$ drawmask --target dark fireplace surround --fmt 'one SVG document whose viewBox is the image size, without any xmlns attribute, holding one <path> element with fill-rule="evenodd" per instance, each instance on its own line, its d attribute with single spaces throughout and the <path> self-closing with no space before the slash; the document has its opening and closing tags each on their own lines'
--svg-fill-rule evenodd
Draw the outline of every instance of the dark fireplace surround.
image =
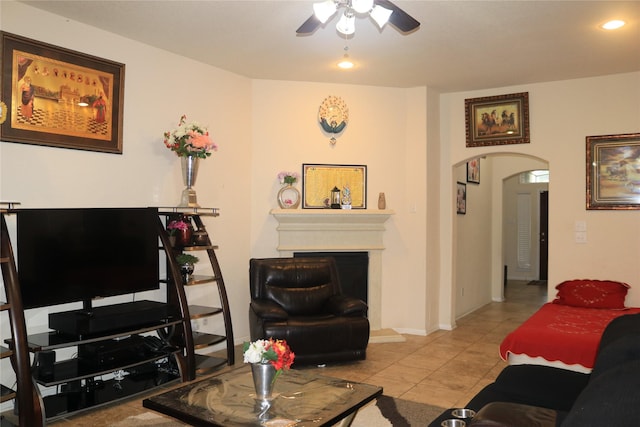
<svg viewBox="0 0 640 427">
<path fill-rule="evenodd" d="M 335 259 L 342 290 L 345 295 L 351 296 L 367 302 L 368 286 L 368 277 L 369 259 L 368 252 L 294 252 L 294 257 L 332 257 Z"/>
</svg>

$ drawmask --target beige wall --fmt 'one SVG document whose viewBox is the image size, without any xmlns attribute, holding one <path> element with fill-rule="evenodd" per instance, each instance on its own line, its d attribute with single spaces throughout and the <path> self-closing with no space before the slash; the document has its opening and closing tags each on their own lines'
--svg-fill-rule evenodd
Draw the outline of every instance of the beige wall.
<svg viewBox="0 0 640 427">
<path fill-rule="evenodd" d="M 425 332 L 426 270 L 425 265 L 427 241 L 425 224 L 426 150 L 426 92 L 424 88 L 403 89 L 275 81 L 253 81 L 252 127 L 254 139 L 252 173 L 252 257 L 277 256 L 277 221 L 267 213 L 277 207 L 275 195 L 279 187 L 276 176 L 282 170 L 300 171 L 302 163 L 351 164 L 367 164 L 367 204 L 369 209 L 377 209 L 378 192 L 385 192 L 388 209 L 396 212 L 387 223 L 384 239 L 386 248 L 383 255 L 382 323 L 408 332 L 421 333 Z M 349 124 L 333 146 L 329 141 L 330 135 L 325 134 L 317 122 L 318 105 L 329 95 L 341 96 L 349 107 Z"/>
<path fill-rule="evenodd" d="M 585 136 L 640 132 L 640 72 L 600 77 L 502 88 L 480 91 L 446 94 L 441 97 L 441 131 L 443 147 L 450 147 L 450 152 L 442 154 L 442 162 L 451 168 L 475 156 L 497 153 L 510 153 L 530 156 L 548 161 L 551 176 L 549 210 L 550 216 L 549 291 L 552 298 L 555 293 L 554 286 L 561 281 L 573 278 L 594 278 L 620 280 L 632 285 L 626 303 L 636 306 L 640 305 L 640 265 L 637 261 L 640 253 L 640 213 L 636 211 L 586 211 L 585 206 Z M 477 97 L 522 92 L 529 92 L 531 125 L 531 143 L 498 147 L 465 148 L 464 98 Z M 574 225 L 576 221 L 586 221 L 588 243 L 582 244 L 574 242 Z M 449 254 L 457 231 L 452 224 L 446 224 L 446 234 L 451 234 L 454 239 L 442 238 L 441 253 Z M 440 304 L 440 324 L 446 324 L 454 322 L 455 312 Z M 441 262 L 441 269 L 454 271 L 459 261 L 449 257 Z M 443 199 L 453 204 L 454 194 L 452 185 L 442 187 L 449 192 Z M 446 208 L 441 207 L 441 214 L 445 224 L 449 215 Z M 495 267 L 501 261 L 494 256 L 491 260 Z M 455 183 L 455 177 L 452 172 L 448 182 Z M 443 169 L 443 180 L 447 180 L 447 171 Z M 496 277 L 486 277 L 495 283 Z M 440 287 L 448 290 L 446 282 Z"/>
<path fill-rule="evenodd" d="M 124 153 L 119 155 L 1 142 L 0 147 L 0 200 L 19 200 L 23 207 L 173 206 L 179 202 L 182 185 L 179 159 L 163 146 L 163 131 L 174 129 L 182 114 L 209 126 L 211 134 L 220 147 L 218 152 L 201 164 L 196 188 L 200 205 L 220 207 L 221 217 L 206 220 L 208 228 L 220 248 L 218 254 L 228 291 L 236 338 L 248 337 L 247 302 L 248 298 L 247 267 L 250 255 L 251 169 L 251 81 L 243 77 L 230 73 L 90 27 L 13 2 L 1 2 L 1 26 L 3 30 L 126 64 L 125 80 L 124 133 Z M 47 310 L 30 310 L 27 314 L 28 325 L 36 329 L 47 329 Z M 222 327 L 209 322 L 209 327 L 216 330 Z M 2 338 L 8 324 L 2 321 Z M 203 291 L 197 289 L 195 299 Z"/>
<path fill-rule="evenodd" d="M 490 283 L 492 259 L 491 247 L 492 185 L 492 159 L 481 159 L 481 175 L 480 184 L 466 183 L 466 161 L 454 168 L 454 181 L 466 184 L 466 214 L 456 214 L 454 224 L 456 232 L 456 238 L 454 242 L 455 265 L 454 284 L 455 318 L 458 318 L 478 308 L 478 304 L 483 304 L 491 300 L 491 290 Z"/>
<path fill-rule="evenodd" d="M 495 223 L 489 209 L 482 209 L 480 218 L 471 218 L 487 195 L 474 192 L 465 221 L 476 224 L 459 224 L 453 207 L 457 166 L 476 156 L 505 152 L 548 160 L 553 179 L 550 189 L 551 234 L 549 273 L 550 284 L 572 277 L 605 277 L 627 281 L 634 286 L 628 301 L 640 306 L 640 224 L 638 211 L 616 212 L 587 212 L 584 208 L 584 136 L 638 131 L 640 112 L 640 73 L 441 95 L 427 87 L 406 89 L 296 82 L 251 80 L 13 2 L 2 2 L 1 29 L 126 64 L 124 151 L 122 156 L 7 143 L 0 144 L 0 199 L 20 200 L 25 207 L 172 205 L 177 202 L 181 187 L 178 161 L 162 144 L 161 133 L 173 126 L 182 113 L 207 124 L 221 149 L 202 165 L 196 188 L 202 205 L 221 207 L 222 215 L 207 224 L 220 247 L 219 256 L 229 295 L 236 341 L 247 340 L 248 258 L 277 255 L 275 222 L 268 212 L 276 206 L 277 174 L 280 170 L 299 169 L 302 163 L 366 164 L 368 168 L 368 203 L 375 209 L 378 192 L 385 191 L 389 208 L 397 212 L 387 224 L 383 257 L 382 325 L 405 332 L 424 333 L 439 327 L 454 328 L 458 309 L 468 312 L 490 301 L 495 292 L 485 290 L 499 282 L 503 259 L 497 256 L 495 227 L 490 224 L 491 256 L 475 259 L 472 255 L 486 252 L 487 231 L 478 225 Z M 465 148 L 464 98 L 528 91 L 530 98 L 532 144 L 505 147 Z M 318 106 L 329 95 L 341 96 L 350 108 L 350 123 L 333 148 L 316 122 Z M 457 307 L 458 278 L 473 278 L 475 289 L 461 307 Z M 572 241 L 575 220 L 587 221 L 589 243 L 580 245 Z M 483 233 L 466 247 L 457 247 L 460 229 Z M 46 312 L 29 313 L 29 321 L 46 329 Z M 459 260 L 458 248 L 467 259 Z"/>
</svg>

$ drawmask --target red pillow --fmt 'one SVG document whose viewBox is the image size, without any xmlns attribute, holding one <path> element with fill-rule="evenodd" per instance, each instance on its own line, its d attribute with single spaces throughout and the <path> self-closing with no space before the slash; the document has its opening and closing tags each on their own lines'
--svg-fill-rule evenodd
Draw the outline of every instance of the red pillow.
<svg viewBox="0 0 640 427">
<path fill-rule="evenodd" d="M 628 291 L 629 285 L 623 282 L 582 279 L 584 280 L 575 280 L 565 281 L 556 286 L 557 292 L 556 298 L 553 303 L 577 307 L 615 309 L 625 309 L 624 303 L 626 295 Z"/>
</svg>

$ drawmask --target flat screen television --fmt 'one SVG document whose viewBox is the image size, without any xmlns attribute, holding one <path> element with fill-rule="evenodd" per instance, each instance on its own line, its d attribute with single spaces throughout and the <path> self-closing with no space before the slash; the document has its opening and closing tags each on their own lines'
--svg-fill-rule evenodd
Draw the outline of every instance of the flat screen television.
<svg viewBox="0 0 640 427">
<path fill-rule="evenodd" d="M 159 250 L 157 229 L 158 213 L 156 208 L 70 208 L 66 209 L 28 209 L 17 211 L 17 256 L 18 276 L 25 309 L 82 301 L 85 308 L 91 309 L 91 299 L 159 289 Z"/>
</svg>

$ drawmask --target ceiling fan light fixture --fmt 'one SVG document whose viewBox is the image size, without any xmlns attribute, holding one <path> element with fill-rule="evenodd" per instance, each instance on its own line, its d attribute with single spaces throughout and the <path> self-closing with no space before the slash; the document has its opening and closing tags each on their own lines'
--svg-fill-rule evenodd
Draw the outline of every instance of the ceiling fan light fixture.
<svg viewBox="0 0 640 427">
<path fill-rule="evenodd" d="M 602 28 L 606 30 L 614 30 L 620 28 L 625 25 L 625 22 L 621 20 L 612 20 L 603 24 L 601 27 Z"/>
<path fill-rule="evenodd" d="M 378 5 L 377 5 L 371 10 L 370 15 L 376 23 L 381 30 L 389 19 L 393 11 Z"/>
<path fill-rule="evenodd" d="M 352 61 L 350 59 L 348 54 L 345 54 L 341 61 L 337 64 L 339 68 L 344 69 L 350 69 L 354 67 L 354 65 Z"/>
<path fill-rule="evenodd" d="M 345 35 L 349 35 L 354 34 L 355 30 L 355 16 L 351 13 L 347 12 L 341 17 L 336 26 L 336 29 L 341 33 Z"/>
<path fill-rule="evenodd" d="M 313 6 L 314 13 L 317 19 L 324 24 L 334 15 L 337 9 L 336 3 L 332 0 L 326 0 L 322 2 L 314 3 Z"/>
<path fill-rule="evenodd" d="M 374 5 L 374 0 L 352 0 L 352 8 L 355 12 L 363 14 L 371 11 Z"/>
</svg>

